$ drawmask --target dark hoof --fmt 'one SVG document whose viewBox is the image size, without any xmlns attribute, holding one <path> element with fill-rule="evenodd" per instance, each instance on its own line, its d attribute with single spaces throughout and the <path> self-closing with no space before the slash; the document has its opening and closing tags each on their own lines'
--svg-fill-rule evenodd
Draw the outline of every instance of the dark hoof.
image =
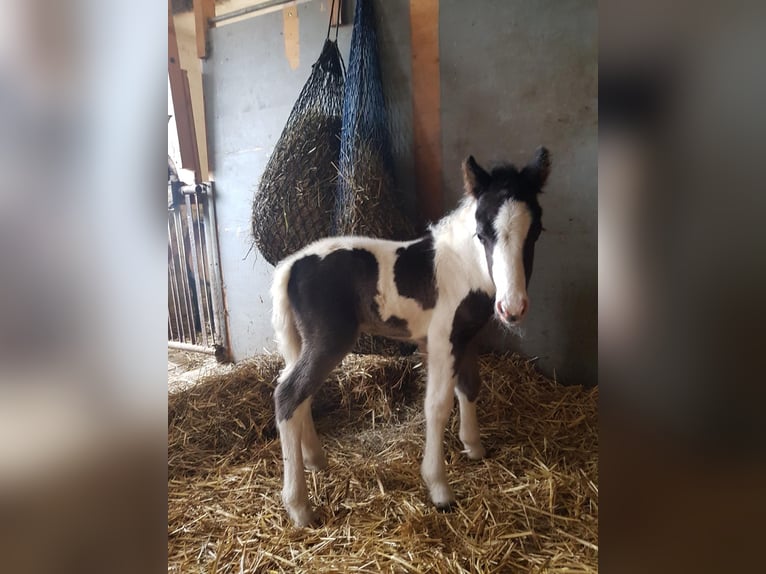
<svg viewBox="0 0 766 574">
<path fill-rule="evenodd" d="M 456 507 L 456 502 L 451 502 L 447 503 L 435 504 L 437 511 L 441 513 L 450 513 L 454 511 Z"/>
</svg>

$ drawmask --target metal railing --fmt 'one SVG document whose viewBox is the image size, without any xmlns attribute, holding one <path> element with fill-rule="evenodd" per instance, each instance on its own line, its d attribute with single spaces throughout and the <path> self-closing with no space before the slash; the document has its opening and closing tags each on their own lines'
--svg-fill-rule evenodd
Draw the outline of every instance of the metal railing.
<svg viewBox="0 0 766 574">
<path fill-rule="evenodd" d="M 211 183 L 194 184 L 169 189 L 168 216 L 168 345 L 175 348 L 216 354 L 220 358 L 225 358 L 225 326 L 222 285 L 217 240 L 214 203 Z"/>
</svg>

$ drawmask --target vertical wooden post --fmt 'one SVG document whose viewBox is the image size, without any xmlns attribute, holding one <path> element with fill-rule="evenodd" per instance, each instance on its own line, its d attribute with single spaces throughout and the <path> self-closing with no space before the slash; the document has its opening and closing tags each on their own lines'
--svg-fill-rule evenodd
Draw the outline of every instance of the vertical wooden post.
<svg viewBox="0 0 766 574">
<path fill-rule="evenodd" d="M 298 3 L 292 3 L 283 7 L 283 33 L 285 49 L 285 54 L 290 67 L 293 70 L 297 69 L 300 63 L 300 44 Z"/>
<path fill-rule="evenodd" d="M 168 5 L 168 71 L 175 117 L 178 133 L 182 167 L 194 171 L 198 183 L 201 178 L 191 99 L 187 74 L 180 66 L 179 52 L 171 6 L 169 0 Z"/>
<path fill-rule="evenodd" d="M 342 7 L 343 1 L 341 0 L 336 0 L 334 4 L 333 4 L 332 0 L 328 0 L 331 7 L 330 21 L 332 27 L 335 27 L 337 23 L 341 25 L 345 24 L 344 18 L 343 5 Z"/>
<path fill-rule="evenodd" d="M 419 208 L 422 218 L 431 222 L 438 220 L 443 215 L 444 209 L 442 178 L 442 161 L 440 113 L 439 12 L 439 0 L 410 0 L 411 53 L 412 79 L 413 135 L 415 172 L 418 194 Z"/>
<path fill-rule="evenodd" d="M 215 17 L 215 0 L 193 0 L 193 4 L 195 23 L 195 31 L 197 52 L 198 58 L 202 59 L 207 58 L 208 48 L 208 39 L 209 19 Z"/>
</svg>

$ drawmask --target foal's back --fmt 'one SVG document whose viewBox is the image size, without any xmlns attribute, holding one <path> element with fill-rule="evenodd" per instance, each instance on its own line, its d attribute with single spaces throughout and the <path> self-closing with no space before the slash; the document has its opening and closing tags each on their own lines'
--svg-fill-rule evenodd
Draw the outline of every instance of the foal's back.
<svg viewBox="0 0 766 574">
<path fill-rule="evenodd" d="M 304 343 L 331 337 L 339 341 L 336 347 L 352 345 L 359 332 L 407 340 L 418 340 L 424 338 L 428 320 L 428 312 L 435 304 L 436 291 L 433 267 L 433 240 L 429 234 L 419 240 L 400 242 L 359 237 L 344 237 L 321 240 L 296 253 L 278 267 L 277 274 L 288 274 L 286 293 Z"/>
</svg>

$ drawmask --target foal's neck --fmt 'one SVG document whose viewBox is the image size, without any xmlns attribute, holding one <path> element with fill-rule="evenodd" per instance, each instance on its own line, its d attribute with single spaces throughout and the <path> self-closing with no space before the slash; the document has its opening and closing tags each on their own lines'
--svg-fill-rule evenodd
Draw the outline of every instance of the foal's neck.
<svg viewBox="0 0 766 574">
<path fill-rule="evenodd" d="M 473 198 L 467 197 L 460 202 L 457 208 L 443 218 L 431 227 L 431 231 L 436 239 L 437 237 L 454 242 L 456 246 L 461 243 L 469 242 L 473 243 L 473 237 L 476 231 L 475 214 L 476 202 Z"/>
<path fill-rule="evenodd" d="M 471 284 L 481 288 L 488 292 L 494 293 L 494 285 L 487 268 L 486 256 L 483 249 L 475 237 L 476 233 L 476 200 L 467 196 L 456 209 L 431 227 L 437 251 L 437 262 L 448 262 L 453 272 L 464 277 L 472 277 Z"/>
</svg>

